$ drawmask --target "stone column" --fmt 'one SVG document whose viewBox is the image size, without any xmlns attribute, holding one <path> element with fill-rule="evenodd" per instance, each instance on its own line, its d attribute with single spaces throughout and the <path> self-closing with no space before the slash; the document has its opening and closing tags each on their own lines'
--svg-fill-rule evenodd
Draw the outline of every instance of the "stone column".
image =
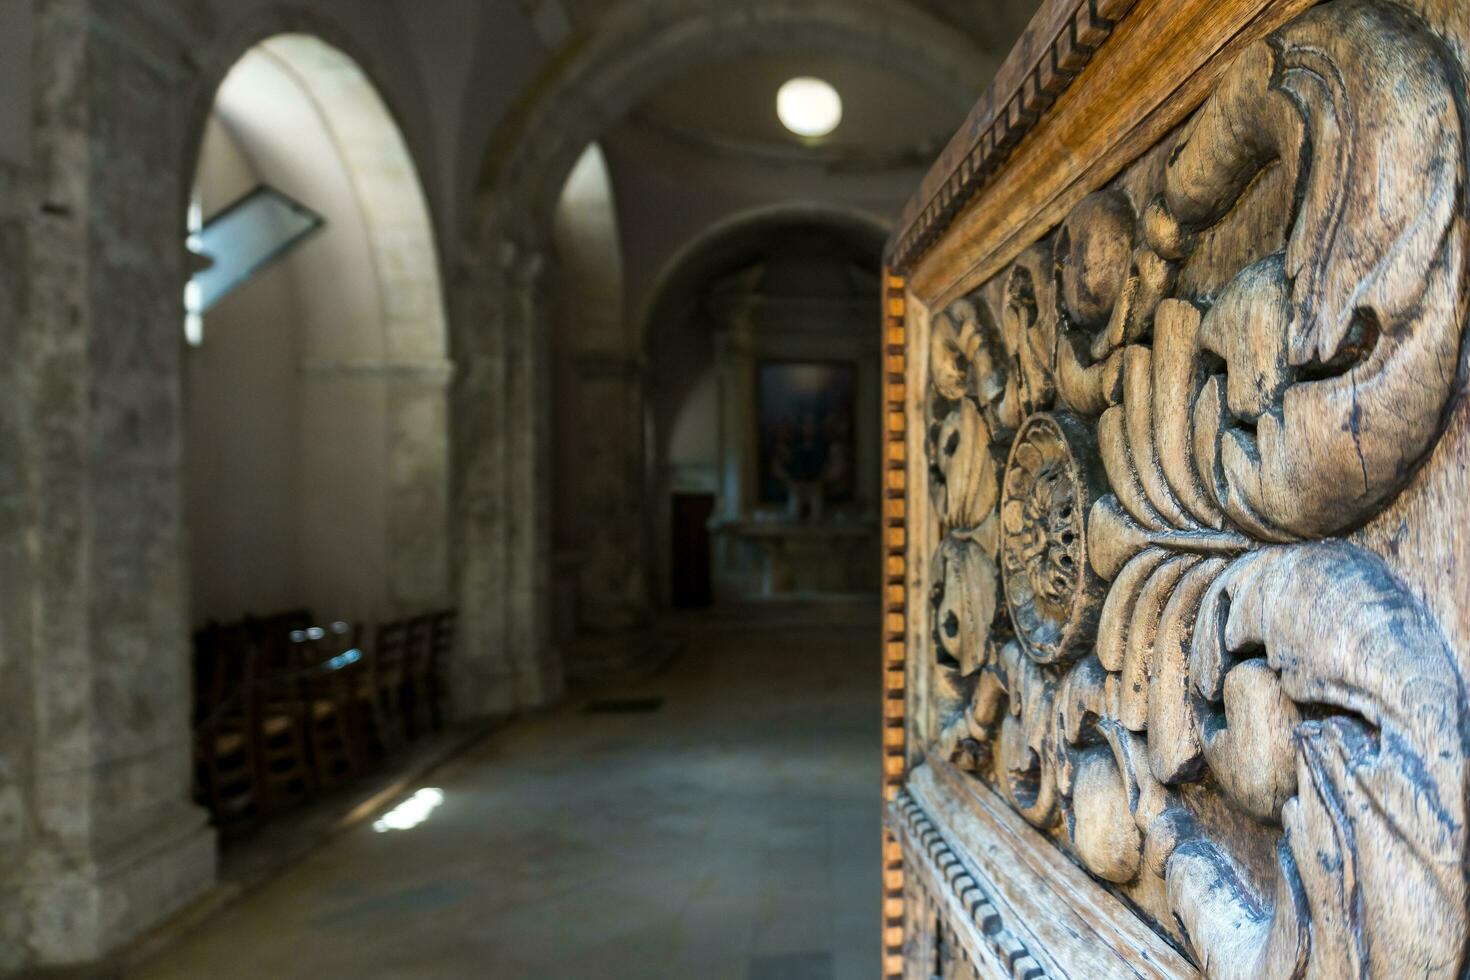
<svg viewBox="0 0 1470 980">
<path fill-rule="evenodd" d="M 181 118 L 160 126 L 156 108 L 173 104 L 183 62 L 109 23 L 107 8 L 77 0 L 40 0 L 36 8 L 35 159 L 3 188 L 14 206 L 0 231 L 10 259 L 1 362 L 6 373 L 0 440 L 0 647 L 4 665 L 0 791 L 0 967 L 19 970 L 100 959 L 200 894 L 214 878 L 215 845 L 203 812 L 190 803 L 191 763 L 189 642 L 185 606 L 180 444 L 182 237 Z"/>
<path fill-rule="evenodd" d="M 719 385 L 720 425 L 720 485 L 719 517 L 737 521 L 749 516 L 758 501 L 758 486 L 755 405 L 756 365 L 750 317 L 743 311 L 731 317 L 729 324 L 718 332 L 716 340 L 716 361 Z"/>
<path fill-rule="evenodd" d="M 620 349 L 584 348 L 573 355 L 576 440 L 578 445 L 574 520 L 580 537 L 579 610 L 580 625 L 592 631 L 606 633 L 634 630 L 649 624 L 650 604 L 644 520 L 645 490 L 643 364 L 640 356 Z"/>
<path fill-rule="evenodd" d="M 515 709 L 515 698 L 504 662 L 506 655 L 505 514 L 509 506 L 499 483 L 504 477 L 507 435 L 502 412 L 506 386 L 504 270 L 494 249 L 468 258 L 456 292 L 457 306 L 451 319 L 453 372 L 450 401 L 452 546 L 455 596 L 459 611 L 455 644 L 448 671 L 451 715 L 460 719 L 506 714 Z"/>
<path fill-rule="evenodd" d="M 450 602 L 449 561 L 447 553 L 449 448 L 447 438 L 448 389 L 450 374 L 447 365 L 391 366 L 386 372 L 388 407 L 388 519 L 389 561 L 387 590 L 391 605 L 399 614 L 417 614 Z"/>
<path fill-rule="evenodd" d="M 512 254 L 506 280 L 511 315 L 507 322 L 507 380 L 504 422 L 509 434 L 506 463 L 507 495 L 511 505 L 508 524 L 507 561 L 509 644 L 517 701 L 527 707 L 551 704 L 563 694 L 563 671 L 560 658 L 551 641 L 552 496 L 550 381 L 550 317 L 544 293 L 546 262 L 543 252 L 520 248 Z"/>
<path fill-rule="evenodd" d="M 744 521 L 752 515 L 759 502 L 755 395 L 757 366 L 753 337 L 753 321 L 747 310 L 738 309 L 722 317 L 725 324 L 718 329 L 715 342 L 715 359 L 719 390 L 719 494 L 716 504 L 715 526 Z M 728 530 L 713 535 L 712 579 L 717 603 L 739 598 L 747 592 L 758 551 L 738 534 Z"/>
<path fill-rule="evenodd" d="M 550 641 L 550 480 L 548 415 L 549 377 L 544 308 L 538 297 L 540 258 L 502 239 L 492 242 L 466 259 L 457 294 L 459 316 L 455 316 L 451 413 L 455 571 L 459 629 L 450 670 L 451 711 L 458 719 L 491 716 L 554 702 L 561 694 L 562 668 Z"/>
</svg>

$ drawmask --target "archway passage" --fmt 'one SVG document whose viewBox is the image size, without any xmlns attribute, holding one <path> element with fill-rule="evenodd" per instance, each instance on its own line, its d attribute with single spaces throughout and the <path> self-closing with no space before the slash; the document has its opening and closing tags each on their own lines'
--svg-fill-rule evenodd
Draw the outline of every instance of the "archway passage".
<svg viewBox="0 0 1470 980">
<path fill-rule="evenodd" d="M 867 321 L 878 300 L 883 226 L 858 212 L 800 204 L 768 207 L 718 223 L 681 250 L 660 277 L 639 325 L 650 371 L 652 434 L 650 465 L 657 508 L 650 529 L 659 570 L 661 604 L 673 608 L 768 599 L 816 599 L 869 594 L 876 590 L 877 420 L 880 353 Z"/>
<path fill-rule="evenodd" d="M 597 29 L 566 48 L 566 57 L 548 64 L 521 105 L 490 136 L 456 258 L 453 533 L 465 652 L 457 665 L 453 688 L 461 702 L 506 711 L 555 702 L 565 687 L 563 582 L 579 578 L 579 607 L 592 609 L 585 576 L 574 576 L 556 564 L 556 494 L 544 491 L 557 466 L 551 441 L 549 337 L 562 284 L 556 267 L 555 214 L 568 179 L 590 143 L 606 153 L 616 186 L 625 272 L 624 303 L 636 308 L 664 259 L 695 231 L 687 222 L 712 223 L 728 208 L 796 200 L 848 203 L 879 213 L 894 211 L 918 177 L 912 147 L 866 145 L 835 153 L 806 153 L 810 146 L 750 152 L 769 133 L 715 113 L 723 125 L 691 133 L 685 105 L 669 96 L 694 80 L 717 95 L 731 90 L 704 74 L 712 66 L 736 67 L 729 78 L 763 78 L 779 64 L 819 61 L 856 78 L 876 68 L 875 97 L 909 91 L 925 109 L 953 115 L 937 135 L 946 137 L 971 103 L 996 59 L 961 33 L 917 7 L 869 0 L 742 0 L 738 3 L 692 4 L 678 0 L 623 0 L 597 19 Z M 647 619 L 634 601 L 653 593 L 654 562 L 647 543 L 637 558 L 599 576 L 609 586 L 600 623 Z M 642 349 L 635 341 L 619 349 L 623 405 L 638 405 Z M 599 454 L 615 468 L 648 456 L 614 445 Z M 625 425 L 626 444 L 647 443 L 636 429 Z M 637 521 L 630 508 L 617 508 L 614 517 Z M 625 589 L 629 569 L 645 571 Z M 606 447 L 599 431 L 588 440 Z M 633 411 L 614 410 L 620 422 Z"/>
<path fill-rule="evenodd" d="M 194 622 L 307 604 L 335 618 L 372 619 L 443 603 L 449 590 L 446 538 L 447 446 L 444 390 L 449 376 L 442 292 L 429 214 L 404 140 L 368 78 L 348 56 L 314 37 L 290 33 L 265 40 L 244 55 L 221 84 L 203 141 L 194 191 L 205 221 L 263 184 L 323 215 L 322 232 L 257 274 L 205 315 L 201 342 L 186 359 L 187 476 L 192 549 L 191 579 Z"/>
<path fill-rule="evenodd" d="M 203 135 L 190 208 L 191 246 L 204 266 L 187 287 L 184 472 L 190 551 L 190 616 L 195 633 L 194 709 L 197 792 L 222 831 L 251 829 L 264 817 L 373 766 L 374 758 L 439 717 L 440 675 L 448 635 L 448 475 L 446 327 L 430 216 L 405 141 L 369 79 L 350 57 L 313 36 L 285 33 L 249 48 L 222 80 Z M 220 296 L 219 280 L 236 283 Z M 322 663 L 343 673 L 327 678 Z"/>
</svg>

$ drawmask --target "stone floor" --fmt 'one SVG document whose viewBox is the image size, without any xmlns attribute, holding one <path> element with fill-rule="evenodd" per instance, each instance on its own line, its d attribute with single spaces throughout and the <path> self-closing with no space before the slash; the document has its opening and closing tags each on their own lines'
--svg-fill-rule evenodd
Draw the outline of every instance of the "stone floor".
<svg viewBox="0 0 1470 980">
<path fill-rule="evenodd" d="M 368 821 L 340 836 L 131 975 L 142 978 L 401 978 L 785 980 L 871 980 L 878 967 L 879 713 L 877 621 L 848 615 L 819 626 L 732 615 L 679 621 L 661 639 L 674 655 L 660 676 L 578 697 L 556 713 L 524 721 L 490 736 L 428 777 L 444 794 L 442 804 L 416 829 L 376 833 Z M 619 712 L 586 713 L 590 701 L 612 702 Z M 633 702 L 662 698 L 657 711 Z"/>
</svg>

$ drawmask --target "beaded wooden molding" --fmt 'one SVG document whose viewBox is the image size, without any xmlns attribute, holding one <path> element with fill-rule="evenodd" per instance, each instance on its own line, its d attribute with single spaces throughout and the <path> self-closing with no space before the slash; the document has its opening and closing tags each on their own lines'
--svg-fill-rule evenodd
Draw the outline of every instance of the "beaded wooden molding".
<svg viewBox="0 0 1470 980">
<path fill-rule="evenodd" d="M 999 909 L 923 809 L 907 791 L 901 791 L 889 807 L 890 823 L 903 835 L 912 854 L 923 855 L 923 874 L 912 876 L 910 890 L 923 900 L 914 904 L 927 908 L 936 924 L 934 932 L 926 937 L 932 947 L 933 958 L 951 964 L 955 959 L 971 965 L 970 973 L 977 978 L 991 974 L 981 974 L 982 963 L 990 959 L 1015 980 L 1040 980 L 1050 976 L 1020 938 L 1007 928 Z M 975 955 L 956 932 L 944 933 L 946 919 L 952 919 L 956 913 L 984 937 L 984 954 Z M 952 914 L 942 916 L 941 908 Z"/>
<path fill-rule="evenodd" d="M 960 132 L 940 155 L 938 163 L 905 209 L 890 260 L 894 269 L 906 269 L 942 232 L 948 221 L 975 193 L 1090 60 L 1136 0 L 1071 0 L 1044 5 L 999 70 L 994 83 L 970 114 Z M 1039 46 L 1029 43 L 1036 37 L 1051 38 Z"/>
<path fill-rule="evenodd" d="M 884 379 L 884 524 L 882 581 L 884 590 L 883 667 L 884 684 L 883 755 L 884 803 L 893 801 L 902 786 L 906 760 L 906 667 L 907 603 L 905 522 L 906 518 L 907 429 L 905 408 L 907 360 L 904 284 L 902 277 L 885 276 L 883 335 Z M 883 894 L 882 928 L 885 978 L 901 977 L 903 968 L 904 917 L 904 883 L 901 848 L 889 830 L 883 829 Z"/>
<path fill-rule="evenodd" d="M 906 855 L 905 900 L 908 922 L 905 955 L 908 980 L 1067 977 L 1126 977 L 1130 980 L 1172 980 L 1192 973 L 1186 960 L 1132 916 L 1110 895 L 1093 887 L 1085 874 L 1009 808 L 1006 801 L 943 761 L 931 758 L 916 767 L 903 791 L 885 810 L 885 823 L 901 842 Z"/>
</svg>

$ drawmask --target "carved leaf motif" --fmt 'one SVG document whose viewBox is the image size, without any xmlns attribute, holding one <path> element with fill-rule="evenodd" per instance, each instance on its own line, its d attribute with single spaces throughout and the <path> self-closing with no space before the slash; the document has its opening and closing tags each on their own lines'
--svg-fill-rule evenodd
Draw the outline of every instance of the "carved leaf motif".
<svg viewBox="0 0 1470 980">
<path fill-rule="evenodd" d="M 1177 926 L 1209 977 L 1461 976 L 1467 937 L 1466 693 L 1452 654 L 1427 611 L 1375 555 L 1339 542 L 1304 543 L 1358 526 L 1393 497 L 1431 451 L 1451 400 L 1470 302 L 1463 93 L 1458 68 L 1414 15 L 1385 1 L 1341 0 L 1320 5 L 1240 55 L 1158 169 L 1138 178 L 1155 198 L 1137 217 L 1132 178 L 1083 199 L 1050 240 L 1027 249 L 1000 278 L 936 319 L 934 475 L 947 530 L 976 525 L 970 539 L 999 562 L 973 570 L 946 539 L 959 580 L 943 585 L 986 635 L 951 649 L 936 635 L 945 726 L 937 750 L 989 779 L 1019 813 L 1065 841 L 1086 868 Z M 1272 167 L 1296 193 L 1279 215 L 1285 247 L 1241 254 L 1232 214 L 1270 221 L 1251 188 Z M 1175 295 L 1222 253 L 1239 257 L 1196 294 Z M 993 605 L 998 567 L 1004 606 Z"/>
<path fill-rule="evenodd" d="M 1205 840 L 1178 847 L 1166 866 L 1171 901 L 1214 977 L 1295 977 L 1304 949 L 1316 976 L 1456 976 L 1466 941 L 1466 756 L 1470 749 L 1464 684 L 1451 651 L 1424 607 L 1403 589 L 1380 559 L 1352 546 L 1334 542 L 1263 550 L 1236 562 L 1219 581 L 1202 608 L 1191 663 L 1192 683 L 1205 698 L 1217 698 L 1242 670 L 1259 675 L 1258 659 L 1235 663 L 1241 651 L 1265 650 L 1265 666 L 1279 675 L 1282 690 L 1293 702 L 1334 708 L 1338 714 L 1294 725 L 1298 795 L 1282 807 L 1286 847 L 1281 851 L 1277 903 L 1269 920 L 1257 910 L 1265 904 L 1242 885 L 1227 856 Z M 1255 761 L 1252 746 L 1238 742 L 1218 767 L 1238 772 Z M 1246 942 L 1232 923 L 1252 922 Z"/>
<path fill-rule="evenodd" d="M 1024 653 L 1014 640 L 1001 647 L 993 672 L 1000 688 L 1007 693 L 1009 709 L 1001 724 L 995 761 L 995 777 L 1012 806 L 1034 825 L 1045 827 L 1053 821 L 1057 782 L 1052 772 L 1053 753 L 1050 746 L 1050 725 L 1053 713 L 1053 689 L 1048 677 Z"/>
<path fill-rule="evenodd" d="M 991 429 L 972 401 L 965 397 L 941 424 L 935 448 L 937 463 L 931 479 L 935 503 L 949 527 L 966 529 L 978 526 L 995 508 L 998 492 L 997 464 L 990 452 L 992 437 Z"/>
<path fill-rule="evenodd" d="M 1054 291 L 1051 287 L 1051 248 L 1039 243 L 1024 252 L 1013 264 L 1006 278 L 1002 319 L 1003 335 L 1013 347 L 1013 371 L 1000 412 L 1008 429 L 1017 429 L 1030 414 L 1049 408 L 1055 399 L 1055 364 L 1056 332 L 1058 317 Z"/>
<path fill-rule="evenodd" d="M 1000 584 L 995 562 L 995 520 L 993 516 L 974 529 L 948 533 L 934 557 L 932 579 L 935 584 L 930 604 L 930 627 L 935 649 L 934 699 L 939 731 L 937 750 L 941 756 L 971 769 L 981 764 L 983 753 L 980 743 L 988 740 L 992 730 L 975 728 L 974 705 L 985 682 L 976 675 L 995 658 L 991 631 L 1000 601 Z"/>
<path fill-rule="evenodd" d="M 969 382 L 971 366 L 980 348 L 981 339 L 974 306 L 968 303 L 958 303 L 934 317 L 931 327 L 930 350 L 930 381 L 941 397 L 951 400 L 960 399 L 966 394 Z"/>
<path fill-rule="evenodd" d="M 1120 305 L 1119 298 L 1136 285 L 1137 280 L 1129 276 L 1129 257 L 1132 247 L 1135 219 L 1131 203 L 1120 193 L 1104 192 L 1086 197 L 1065 220 L 1056 237 L 1054 247 L 1059 311 L 1055 353 L 1057 391 L 1063 404 L 1080 415 L 1096 415 L 1117 401 L 1121 362 L 1116 339 L 1125 331 L 1112 326 L 1109 313 Z"/>
<path fill-rule="evenodd" d="M 1012 357 L 986 303 L 960 299 L 932 319 L 930 344 L 930 367 L 931 383 L 942 398 L 953 402 L 969 396 L 986 412 L 992 412 L 994 405 L 1005 397 L 1012 380 Z M 1006 428 L 992 420 L 992 428 Z"/>
<path fill-rule="evenodd" d="M 942 544 L 935 558 L 934 580 L 937 584 L 933 607 L 933 632 L 942 663 L 952 664 L 963 676 L 973 675 L 986 659 L 986 648 L 990 642 L 989 633 L 997 608 L 999 587 L 994 560 L 981 543 L 966 534 L 950 534 Z"/>
<path fill-rule="evenodd" d="M 1276 539 L 1327 535 L 1351 525 L 1398 490 L 1434 439 L 1452 387 L 1467 305 L 1464 132 L 1454 94 L 1459 85 L 1439 43 L 1418 21 L 1389 3 L 1346 1 L 1318 7 L 1243 53 L 1185 133 L 1169 163 L 1164 196 L 1153 205 L 1146 225 L 1151 246 L 1168 260 L 1186 257 L 1198 231 L 1221 219 L 1260 170 L 1277 163 L 1295 173 L 1299 200 L 1284 255 L 1242 272 L 1211 311 L 1201 344 L 1226 360 L 1225 413 L 1216 408 L 1202 446 L 1207 485 L 1240 525 Z"/>
<path fill-rule="evenodd" d="M 1265 822 L 1279 822 L 1283 805 L 1297 790 L 1293 739 L 1302 715 L 1274 672 L 1261 658 L 1243 661 L 1227 675 L 1218 699 L 1221 708 L 1205 722 L 1204 756 L 1226 797 L 1255 819 Z"/>
<path fill-rule="evenodd" d="M 1174 804 L 1172 792 L 1150 774 L 1144 738 L 1119 722 L 1120 687 L 1117 676 L 1107 671 L 1095 656 L 1079 662 L 1063 681 L 1058 694 L 1054 748 L 1060 807 L 1065 815 L 1067 831 L 1085 867 L 1101 878 L 1122 884 L 1134 880 L 1144 868 L 1147 833 L 1156 820 Z"/>
</svg>

